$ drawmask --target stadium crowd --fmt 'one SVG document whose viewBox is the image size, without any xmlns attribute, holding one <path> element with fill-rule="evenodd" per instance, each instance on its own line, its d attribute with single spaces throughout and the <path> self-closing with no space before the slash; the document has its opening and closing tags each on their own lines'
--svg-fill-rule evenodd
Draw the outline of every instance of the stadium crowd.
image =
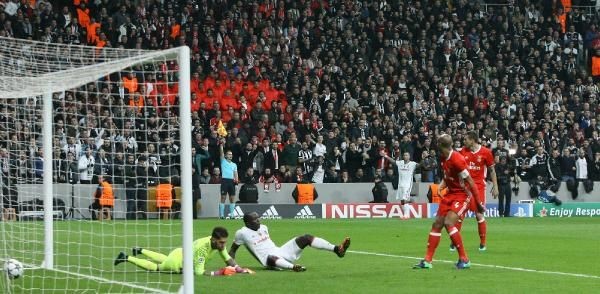
<svg viewBox="0 0 600 294">
<path fill-rule="evenodd" d="M 406 151 L 418 165 L 423 182 L 439 180 L 436 138 L 442 132 L 452 134 L 458 148 L 466 131 L 477 130 L 483 144 L 493 149 L 497 161 L 507 158 L 509 172 L 527 180 L 538 176 L 600 180 L 600 50 L 599 13 L 575 8 L 570 5 L 594 5 L 588 1 L 500 1 L 503 5 L 489 6 L 479 1 L 454 0 L 300 1 L 151 0 L 95 1 L 0 0 L 0 36 L 52 42 L 138 49 L 165 49 L 187 44 L 191 48 L 194 181 L 201 183 L 220 183 L 218 146 L 221 121 L 228 133 L 225 141 L 244 180 L 282 183 L 309 180 L 319 183 L 369 182 L 378 174 L 386 181 L 394 180 L 395 169 L 379 155 L 381 150 L 397 160 Z M 111 175 L 114 183 L 129 185 L 130 178 L 148 178 L 147 185 L 155 185 L 160 177 L 170 177 L 178 184 L 178 130 L 176 85 L 172 75 L 152 74 L 134 68 L 109 81 L 103 80 L 55 96 L 54 181 L 95 183 L 99 174 Z M 41 114 L 32 115 L 25 109 L 32 99 L 14 99 L 0 105 L 0 135 L 3 146 L 0 157 L 5 188 L 17 183 L 40 182 L 42 173 Z"/>
</svg>

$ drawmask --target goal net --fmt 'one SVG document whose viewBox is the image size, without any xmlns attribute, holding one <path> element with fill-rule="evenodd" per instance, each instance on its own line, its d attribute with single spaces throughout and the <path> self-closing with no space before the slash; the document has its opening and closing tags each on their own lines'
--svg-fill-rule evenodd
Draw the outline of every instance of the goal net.
<svg viewBox="0 0 600 294">
<path fill-rule="evenodd" d="M 191 185 L 181 185 L 191 181 L 191 123 L 189 105 L 189 49 L 185 47 L 159 51 L 131 50 L 65 45 L 4 38 L 0 38 L 0 201 L 2 208 L 0 226 L 0 262 L 12 258 L 21 261 L 26 267 L 23 277 L 10 280 L 5 273 L 0 276 L 0 293 L 60 293 L 75 291 L 87 293 L 177 292 L 185 279 L 187 293 L 192 270 L 191 266 L 184 262 L 184 275 L 169 275 L 146 271 L 126 262 L 115 266 L 114 262 L 120 251 L 131 256 L 133 247 L 137 246 L 166 254 L 184 244 L 184 257 L 191 257 Z M 163 198 L 167 188 L 174 190 L 175 200 Z"/>
</svg>

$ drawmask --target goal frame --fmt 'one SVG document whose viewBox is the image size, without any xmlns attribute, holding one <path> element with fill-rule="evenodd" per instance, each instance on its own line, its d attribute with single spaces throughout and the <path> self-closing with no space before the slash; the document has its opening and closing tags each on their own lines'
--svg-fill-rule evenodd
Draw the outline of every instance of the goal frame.
<svg viewBox="0 0 600 294">
<path fill-rule="evenodd" d="M 183 259 L 183 282 L 178 293 L 194 293 L 193 247 L 192 190 L 192 163 L 187 157 L 191 155 L 191 132 L 190 77 L 190 49 L 186 45 L 178 48 L 177 56 L 179 68 L 179 111 L 180 127 L 179 131 L 181 148 L 181 190 L 182 239 Z M 52 145 L 53 130 L 52 117 L 53 112 L 52 105 L 52 92 L 43 94 L 43 150 L 49 150 L 43 154 L 44 163 L 50 163 L 43 165 L 44 221 L 44 259 L 41 267 L 48 270 L 54 270 L 54 253 L 53 198 L 52 164 L 53 160 Z"/>
</svg>

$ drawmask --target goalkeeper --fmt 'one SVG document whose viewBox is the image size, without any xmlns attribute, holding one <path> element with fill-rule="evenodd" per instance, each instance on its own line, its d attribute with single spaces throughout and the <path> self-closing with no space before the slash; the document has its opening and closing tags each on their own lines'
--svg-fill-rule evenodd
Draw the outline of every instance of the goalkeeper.
<svg viewBox="0 0 600 294">
<path fill-rule="evenodd" d="M 205 275 L 209 276 L 232 275 L 238 273 L 255 273 L 249 269 L 241 268 L 229 255 L 225 249 L 227 241 L 228 233 L 226 229 L 222 227 L 215 227 L 212 232 L 211 236 L 206 237 L 195 240 L 193 244 L 194 259 L 194 271 L 195 275 Z M 151 271 L 174 273 L 181 273 L 183 268 L 183 253 L 182 248 L 177 248 L 170 252 L 168 256 L 160 253 L 137 247 L 132 248 L 133 256 L 127 256 L 124 252 L 120 252 L 114 263 L 115 266 L 124 262 L 130 262 L 141 268 Z M 217 271 L 205 271 L 205 264 L 207 260 L 213 256 L 215 252 L 219 252 L 220 257 L 226 262 L 227 266 Z M 150 260 L 134 257 L 140 255 L 150 258 Z"/>
</svg>

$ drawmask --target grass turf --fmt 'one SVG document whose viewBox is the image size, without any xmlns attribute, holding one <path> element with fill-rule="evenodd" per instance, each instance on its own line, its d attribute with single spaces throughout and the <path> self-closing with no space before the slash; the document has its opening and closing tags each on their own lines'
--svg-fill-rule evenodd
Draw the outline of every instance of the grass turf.
<svg viewBox="0 0 600 294">
<path fill-rule="evenodd" d="M 422 219 L 405 221 L 393 219 L 315 220 L 264 220 L 276 244 L 281 245 L 294 236 L 307 233 L 322 237 L 337 245 L 346 236 L 352 237 L 351 251 L 360 251 L 362 254 L 350 252 L 342 259 L 329 252 L 307 248 L 298 262 L 308 268 L 304 273 L 266 271 L 241 247 L 236 258 L 239 264 L 252 268 L 258 273 L 254 276 L 240 275 L 229 277 L 195 277 L 196 293 L 304 293 L 308 291 L 318 293 L 396 293 L 409 291 L 413 293 L 462 293 L 469 291 L 480 293 L 594 293 L 600 288 L 600 218 L 508 218 L 503 219 L 488 219 L 488 252 L 479 252 L 476 222 L 470 218 L 463 227 L 463 239 L 473 265 L 471 269 L 462 271 L 456 270 L 451 262 L 456 262 L 457 254 L 448 250 L 449 241 L 445 232 L 436 253 L 433 270 L 412 270 L 412 266 L 423 256 L 431 220 Z M 162 253 L 168 253 L 168 248 L 179 247 L 180 236 L 169 237 L 178 224 L 152 221 L 127 222 L 115 221 L 111 223 L 83 222 L 56 222 L 55 265 L 60 269 L 107 280 L 97 280 L 38 269 L 26 270 L 24 277 L 10 282 L 0 278 L 1 290 L 9 289 L 16 293 L 41 293 L 40 288 L 52 293 L 76 292 L 81 293 L 142 293 L 151 291 L 113 282 L 124 282 L 173 292 L 177 291 L 181 275 L 148 273 L 124 263 L 115 268 L 112 263 L 119 250 L 126 250 L 136 245 L 160 248 Z M 41 240 L 43 229 L 41 223 L 22 223 L 5 243 L 9 251 L 14 250 L 42 251 L 40 245 L 28 248 L 30 241 L 16 244 L 17 240 Z M 229 247 L 236 230 L 242 226 L 242 220 L 201 220 L 194 223 L 196 238 L 209 235 L 213 226 L 222 225 L 230 231 Z M 219 257 L 215 256 L 206 266 L 210 271 L 224 266 Z M 29 259 L 41 260 L 42 254 L 22 256 L 25 261 Z M 579 277 L 560 273 L 584 274 L 588 277 Z M 512 268 L 523 268 L 537 271 L 520 271 Z M 390 254 L 391 256 L 364 254 L 368 253 Z"/>
</svg>

